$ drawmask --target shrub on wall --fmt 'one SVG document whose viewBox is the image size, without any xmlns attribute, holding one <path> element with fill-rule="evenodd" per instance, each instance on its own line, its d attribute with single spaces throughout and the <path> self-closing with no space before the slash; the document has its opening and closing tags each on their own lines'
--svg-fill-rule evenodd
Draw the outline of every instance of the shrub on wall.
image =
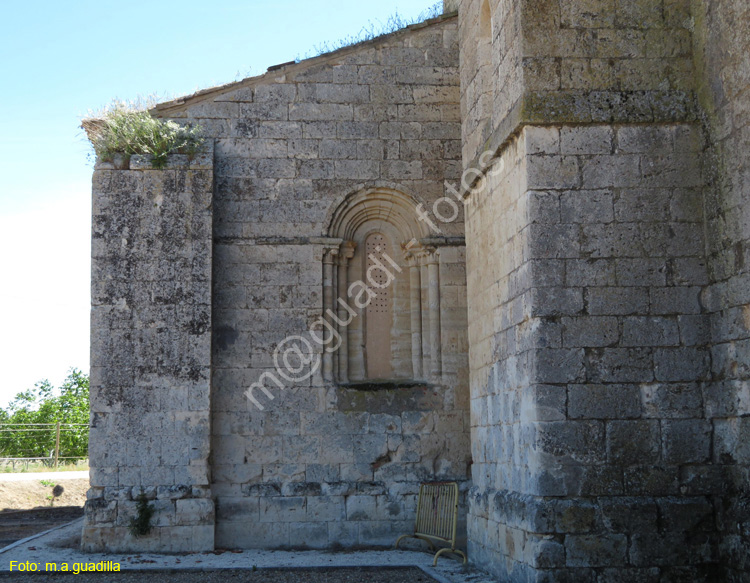
<svg viewBox="0 0 750 583">
<path fill-rule="evenodd" d="M 204 140 L 201 126 L 181 125 L 173 121 L 154 118 L 147 110 L 122 102 L 116 102 L 94 116 L 84 119 L 82 124 L 88 135 L 98 159 L 104 161 L 112 161 L 117 153 L 129 157 L 136 154 L 152 156 L 153 166 L 159 168 L 165 166 L 168 154 L 177 153 L 192 155 L 199 149 Z"/>
</svg>

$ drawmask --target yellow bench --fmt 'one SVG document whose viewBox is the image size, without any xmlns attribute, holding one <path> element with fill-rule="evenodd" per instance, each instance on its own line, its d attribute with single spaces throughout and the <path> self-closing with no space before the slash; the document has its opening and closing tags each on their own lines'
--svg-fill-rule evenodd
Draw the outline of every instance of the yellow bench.
<svg viewBox="0 0 750 583">
<path fill-rule="evenodd" d="M 448 543 L 450 547 L 439 549 L 435 554 L 433 564 L 435 566 L 440 555 L 444 553 L 453 553 L 463 557 L 463 564 L 467 563 L 467 556 L 460 550 L 455 548 L 458 511 L 458 484 L 454 482 L 421 483 L 419 493 L 414 533 L 400 536 L 395 543 L 396 549 L 403 538 L 414 538 L 426 541 L 433 551 L 436 547 L 433 541 Z"/>
</svg>

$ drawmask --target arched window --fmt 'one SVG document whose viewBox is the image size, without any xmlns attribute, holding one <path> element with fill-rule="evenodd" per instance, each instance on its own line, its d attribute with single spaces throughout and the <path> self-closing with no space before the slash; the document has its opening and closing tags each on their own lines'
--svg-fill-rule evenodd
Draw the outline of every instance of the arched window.
<svg viewBox="0 0 750 583">
<path fill-rule="evenodd" d="M 389 189 L 378 188 L 358 192 L 345 199 L 333 213 L 328 231 L 329 241 L 323 259 L 323 296 L 326 318 L 341 338 L 336 352 L 324 353 L 323 374 L 326 380 L 341 383 L 363 381 L 436 380 L 440 373 L 439 271 L 436 250 L 421 243 L 428 236 L 427 227 L 416 219 L 417 202 L 403 193 Z"/>
</svg>

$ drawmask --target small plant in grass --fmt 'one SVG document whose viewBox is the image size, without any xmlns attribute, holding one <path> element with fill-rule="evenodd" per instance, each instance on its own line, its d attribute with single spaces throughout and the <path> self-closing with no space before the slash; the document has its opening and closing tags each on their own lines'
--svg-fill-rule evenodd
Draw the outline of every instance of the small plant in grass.
<svg viewBox="0 0 750 583">
<path fill-rule="evenodd" d="M 39 481 L 44 487 L 53 487 L 51 494 L 47 495 L 46 499 L 50 501 L 50 506 L 53 506 L 55 499 L 59 498 L 64 492 L 64 487 L 60 485 L 56 485 L 54 481 L 44 479 Z"/>
<path fill-rule="evenodd" d="M 99 112 L 90 114 L 82 121 L 82 125 L 87 132 L 98 160 L 112 161 L 117 153 L 129 157 L 138 154 L 152 156 L 152 163 L 155 168 L 163 168 L 166 164 L 168 155 L 174 153 L 194 155 L 203 143 L 202 128 L 198 126 L 181 125 L 173 121 L 154 118 L 147 109 L 149 103 L 142 101 L 128 103 L 121 101 L 116 101 Z"/>
<path fill-rule="evenodd" d="M 150 533 L 152 529 L 151 519 L 155 511 L 154 505 L 149 503 L 143 491 L 137 498 L 136 511 L 136 516 L 130 519 L 129 530 L 132 535 L 136 537 L 144 536 Z"/>
<path fill-rule="evenodd" d="M 61 496 L 64 492 L 63 486 L 59 485 L 55 485 L 53 489 L 51 494 L 45 498 L 50 501 L 50 507 L 54 506 L 55 500 Z"/>
</svg>

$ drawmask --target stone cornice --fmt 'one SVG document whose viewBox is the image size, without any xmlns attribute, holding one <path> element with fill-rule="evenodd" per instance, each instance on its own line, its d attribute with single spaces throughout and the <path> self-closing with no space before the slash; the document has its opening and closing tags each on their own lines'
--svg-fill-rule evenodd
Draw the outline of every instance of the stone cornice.
<svg viewBox="0 0 750 583">
<path fill-rule="evenodd" d="M 611 123 L 617 124 L 674 123 L 694 121 L 698 119 L 699 108 L 693 91 L 531 91 L 524 94 L 512 107 L 506 116 L 493 128 L 489 122 L 485 125 L 482 145 L 478 153 L 464 168 L 486 169 L 488 164 L 480 165 L 480 157 L 489 150 L 493 158 L 498 156 L 512 136 L 516 135 L 525 125 L 587 125 Z M 465 198 L 470 194 L 470 190 L 481 177 L 477 174 L 471 184 L 461 185 L 460 194 Z"/>
</svg>

